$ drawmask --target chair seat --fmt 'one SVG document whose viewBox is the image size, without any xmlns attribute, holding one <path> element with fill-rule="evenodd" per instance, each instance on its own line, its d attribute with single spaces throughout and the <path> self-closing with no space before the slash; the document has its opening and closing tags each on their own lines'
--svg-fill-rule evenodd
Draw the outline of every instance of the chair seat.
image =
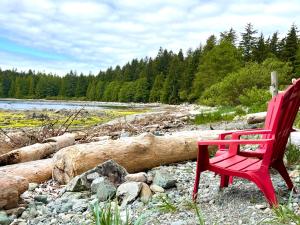
<svg viewBox="0 0 300 225">
<path fill-rule="evenodd" d="M 244 172 L 249 171 L 257 170 L 260 168 L 261 162 L 263 160 L 256 158 L 251 158 L 238 155 L 230 155 L 226 153 L 225 153 L 221 155 L 210 159 L 209 162 L 211 167 L 215 167 L 221 169 L 236 171 Z"/>
</svg>

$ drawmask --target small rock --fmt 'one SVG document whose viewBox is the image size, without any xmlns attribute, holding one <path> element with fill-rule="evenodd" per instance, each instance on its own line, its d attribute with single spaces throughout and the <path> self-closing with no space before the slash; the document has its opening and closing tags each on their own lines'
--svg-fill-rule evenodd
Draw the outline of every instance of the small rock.
<svg viewBox="0 0 300 225">
<path fill-rule="evenodd" d="M 99 174 L 95 172 L 87 175 L 87 180 L 92 181 L 100 176 L 99 175 Z"/>
<path fill-rule="evenodd" d="M 26 219 L 29 217 L 29 212 L 28 211 L 24 211 L 21 216 L 21 218 Z"/>
<path fill-rule="evenodd" d="M 295 178 L 300 177 L 300 170 L 294 170 L 289 173 L 289 174 L 291 178 Z"/>
<path fill-rule="evenodd" d="M 87 202 L 85 199 L 80 199 L 73 201 L 73 203 L 72 210 L 76 212 L 81 212 L 85 211 L 88 207 Z"/>
<path fill-rule="evenodd" d="M 18 207 L 16 208 L 11 209 L 7 210 L 6 209 L 6 213 L 9 215 L 16 215 L 18 217 L 25 211 L 25 207 Z"/>
<path fill-rule="evenodd" d="M 129 137 L 130 135 L 130 133 L 128 132 L 124 132 L 122 133 L 121 133 L 120 137 Z"/>
<path fill-rule="evenodd" d="M 38 186 L 38 184 L 36 183 L 29 183 L 28 190 L 31 191 L 35 190 Z"/>
<path fill-rule="evenodd" d="M 82 176 L 84 175 L 80 175 L 75 177 L 67 184 L 66 189 L 66 191 L 74 192 L 78 192 L 82 191 L 89 190 L 88 183 L 87 185 L 86 177 Z"/>
<path fill-rule="evenodd" d="M 152 174 L 148 174 L 147 177 L 147 184 L 151 184 L 152 183 L 154 178 Z"/>
<path fill-rule="evenodd" d="M 165 191 L 164 188 L 161 187 L 155 184 L 151 184 L 153 185 L 150 185 L 150 189 L 154 192 L 163 193 Z"/>
<path fill-rule="evenodd" d="M 45 195 L 38 195 L 34 197 L 34 200 L 38 202 L 43 202 L 41 203 L 47 204 L 48 202 L 48 197 Z"/>
<path fill-rule="evenodd" d="M 144 182 L 148 181 L 147 180 L 147 174 L 144 172 L 139 172 L 141 173 L 130 174 L 126 175 L 125 178 L 126 181 Z"/>
<path fill-rule="evenodd" d="M 186 222 L 182 220 L 177 220 L 179 221 L 175 221 L 170 224 L 171 225 L 185 225 L 186 223 Z"/>
<path fill-rule="evenodd" d="M 138 182 L 127 182 L 122 184 L 118 187 L 117 192 L 116 194 L 118 198 L 122 200 L 122 206 L 124 206 L 134 201 L 138 196 L 140 192 L 142 187 L 142 183 Z"/>
<path fill-rule="evenodd" d="M 259 209 L 263 210 L 267 208 L 267 206 L 263 204 L 259 204 L 255 205 L 256 210 L 257 209 Z"/>
<path fill-rule="evenodd" d="M 60 212 L 65 213 L 72 209 L 73 205 L 73 203 L 72 202 L 68 202 L 64 204 L 63 203 L 60 209 Z"/>
<path fill-rule="evenodd" d="M 97 197 L 97 198 L 100 202 L 105 201 L 111 199 L 115 196 L 117 190 L 115 186 L 106 178 L 100 177 L 93 181 L 95 182 L 93 186 L 92 184 L 92 188 L 95 189 Z"/>
<path fill-rule="evenodd" d="M 152 196 L 152 193 L 150 188 L 146 183 L 142 183 L 142 186 L 140 194 L 141 201 L 145 204 L 149 202 Z"/>
<path fill-rule="evenodd" d="M 154 177 L 153 184 L 155 184 L 163 188 L 167 188 L 166 189 L 174 187 L 176 183 L 176 179 L 173 178 L 167 171 L 163 170 L 158 170 L 160 171 L 157 171 Z"/>
<path fill-rule="evenodd" d="M 1 211 L 0 212 L 0 225 L 8 225 L 12 222 L 11 219 L 12 218 L 9 218 L 5 212 Z"/>
</svg>

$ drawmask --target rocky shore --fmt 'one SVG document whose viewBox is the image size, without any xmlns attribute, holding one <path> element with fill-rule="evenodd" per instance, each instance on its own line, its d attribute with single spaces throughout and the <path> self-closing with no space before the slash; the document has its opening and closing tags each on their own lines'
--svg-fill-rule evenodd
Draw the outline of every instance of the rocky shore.
<svg viewBox="0 0 300 225">
<path fill-rule="evenodd" d="M 144 173 L 128 176 L 124 169 L 113 163 L 106 163 L 110 169 L 114 168 L 114 184 L 122 183 L 117 188 L 108 180 L 107 171 L 103 170 L 103 164 L 96 169 L 76 177 L 66 186 L 61 186 L 52 180 L 42 184 L 30 184 L 30 189 L 21 196 L 27 207 L 20 207 L 7 213 L 14 214 L 6 220 L 16 224 L 24 225 L 29 224 L 35 225 L 50 224 L 62 224 L 66 225 L 77 224 L 94 224 L 93 207 L 98 201 L 101 207 L 105 206 L 104 200 L 113 199 L 116 194 L 120 207 L 120 214 L 124 221 L 128 212 L 129 217 L 135 219 L 143 217 L 143 224 L 197 225 L 199 220 L 192 205 L 191 196 L 193 186 L 196 162 L 185 162 L 177 164 L 157 167 Z M 206 224 L 258 224 L 272 219 L 274 215 L 260 192 L 253 183 L 237 178 L 232 185 L 219 191 L 219 177 L 206 171 L 201 178 L 197 206 L 201 211 Z M 283 180 L 278 174 L 274 173 L 272 177 L 277 194 L 281 203 L 286 204 L 290 195 Z M 296 213 L 300 214 L 300 193 L 292 195 L 292 206 Z M 294 174 L 293 179 L 298 188 L 300 187 L 299 169 L 298 174 Z M 112 204 L 116 204 L 116 200 L 112 200 Z M 102 175 L 97 172 L 101 171 Z"/>
<path fill-rule="evenodd" d="M 28 224 L 40 225 L 57 224 L 68 225 L 95 224 L 94 212 L 97 207 L 102 210 L 108 207 L 114 209 L 118 208 L 121 220 L 125 221 L 127 216 L 134 222 L 140 220 L 140 224 L 189 225 L 199 224 L 199 217 L 203 218 L 206 224 L 257 224 L 261 223 L 272 224 L 270 220 L 274 219 L 274 214 L 267 204 L 262 194 L 254 184 L 242 179 L 235 178 L 233 184 L 223 190 L 219 190 L 219 176 L 206 171 L 201 177 L 198 200 L 196 206 L 192 201 L 192 193 L 196 164 L 193 160 L 169 165 L 160 166 L 137 174 L 130 174 L 123 168 L 112 161 L 108 161 L 76 177 L 68 185 L 59 185 L 54 179 L 41 184 L 29 183 L 29 190 L 21 194 L 20 207 L 0 212 L 0 225 L 17 224 L 23 225 Z M 76 143 L 83 143 L 97 141 L 104 139 L 115 139 L 137 135 L 144 132 L 148 132 L 158 136 L 178 131 L 221 129 L 238 129 L 252 128 L 254 125 L 248 125 L 245 120 L 239 120 L 201 125 L 195 125 L 190 122 L 193 117 L 203 109 L 196 106 L 173 106 L 160 111 L 116 119 L 108 123 L 96 126 L 86 131 L 86 136 Z M 286 187 L 284 182 L 277 172 L 272 172 L 272 180 L 281 204 L 287 204 L 290 194 Z M 299 215 L 300 211 L 300 193 L 291 195 L 290 207 Z M 300 190 L 300 167 L 295 166 L 289 171 L 296 186 Z"/>
</svg>

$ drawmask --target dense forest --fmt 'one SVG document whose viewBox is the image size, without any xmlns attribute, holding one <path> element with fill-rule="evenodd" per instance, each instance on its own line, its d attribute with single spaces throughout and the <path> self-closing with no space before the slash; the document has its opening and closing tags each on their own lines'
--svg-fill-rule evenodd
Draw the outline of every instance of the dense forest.
<svg viewBox="0 0 300 225">
<path fill-rule="evenodd" d="M 247 24 L 238 41 L 236 31 L 232 29 L 220 33 L 219 38 L 212 34 L 205 43 L 194 50 L 190 49 L 184 54 L 182 50 L 177 53 L 160 48 L 155 58 L 134 59 L 123 66 L 118 66 L 100 72 L 96 75 L 78 74 L 72 71 L 62 77 L 55 75 L 31 71 L 25 72 L 19 72 L 15 70 L 0 70 L 0 98 L 26 98 L 69 99 L 106 101 L 133 102 L 159 102 L 171 104 L 176 104 L 184 102 L 196 102 L 211 105 L 228 105 L 249 104 L 249 98 L 254 102 L 259 98 L 264 98 L 270 82 L 270 72 L 275 69 L 279 74 L 280 84 L 285 85 L 290 83 L 292 77 L 300 77 L 300 40 L 297 35 L 297 25 L 292 25 L 285 36 L 281 39 L 277 31 L 268 37 L 258 33 L 251 24 Z"/>
</svg>

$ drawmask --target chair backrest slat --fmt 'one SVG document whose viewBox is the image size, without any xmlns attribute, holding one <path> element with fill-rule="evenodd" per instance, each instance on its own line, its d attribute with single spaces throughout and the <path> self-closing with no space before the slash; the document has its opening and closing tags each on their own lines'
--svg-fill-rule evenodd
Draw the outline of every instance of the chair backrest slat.
<svg viewBox="0 0 300 225">
<path fill-rule="evenodd" d="M 277 107 L 279 107 L 277 112 L 273 120 L 274 124 L 274 133 L 275 141 L 272 148 L 268 148 L 267 151 L 272 151 L 271 155 L 271 159 L 270 163 L 283 159 L 284 153 L 293 124 L 298 112 L 300 104 L 300 78 L 293 85 L 289 86 L 289 88 L 283 93 L 281 102 L 278 103 Z"/>
</svg>

